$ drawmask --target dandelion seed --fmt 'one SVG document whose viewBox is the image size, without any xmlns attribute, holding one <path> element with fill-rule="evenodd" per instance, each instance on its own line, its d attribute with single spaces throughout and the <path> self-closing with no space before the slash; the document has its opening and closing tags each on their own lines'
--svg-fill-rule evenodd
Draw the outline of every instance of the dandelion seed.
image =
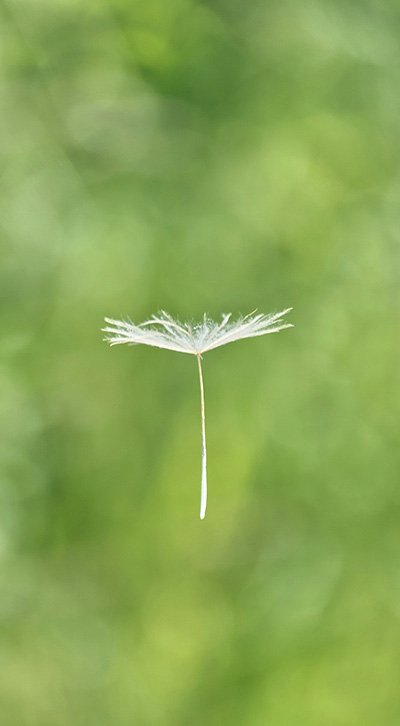
<svg viewBox="0 0 400 726">
<path fill-rule="evenodd" d="M 204 519 L 206 510 L 207 498 L 206 443 L 204 389 L 201 360 L 204 353 L 221 346 L 245 338 L 255 337 L 279 331 L 293 326 L 284 322 L 283 316 L 293 308 L 289 308 L 281 312 L 269 315 L 260 314 L 255 315 L 256 311 L 233 322 L 230 321 L 231 313 L 223 315 L 220 324 L 207 318 L 205 313 L 202 323 L 182 323 L 174 319 L 164 311 L 141 324 L 135 325 L 130 320 L 122 321 L 104 318 L 109 325 L 102 331 L 108 334 L 105 339 L 111 346 L 124 343 L 132 345 L 142 344 L 195 355 L 197 359 L 200 385 L 201 405 L 202 453 L 202 465 L 200 518 Z"/>
</svg>

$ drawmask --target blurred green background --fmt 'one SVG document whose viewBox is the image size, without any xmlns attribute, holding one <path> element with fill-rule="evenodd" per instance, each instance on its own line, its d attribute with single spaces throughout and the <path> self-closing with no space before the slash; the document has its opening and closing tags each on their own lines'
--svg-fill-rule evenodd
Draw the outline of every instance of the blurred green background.
<svg viewBox="0 0 400 726">
<path fill-rule="evenodd" d="M 400 5 L 394 0 L 282 0 L 142 0 L 4 0 L 1 10 L 0 222 L 1 226 L 0 427 L 0 722 L 6 726 L 390 726 L 400 725 L 400 610 L 399 371 Z M 104 315 L 142 321 L 161 308 L 182 319 L 284 309 L 292 304 L 294 329 L 221 348 L 204 356 L 209 468 L 209 505 L 205 522 L 199 520 L 201 456 L 199 390 L 195 358 L 141 346 L 109 348 L 101 339 Z"/>
</svg>

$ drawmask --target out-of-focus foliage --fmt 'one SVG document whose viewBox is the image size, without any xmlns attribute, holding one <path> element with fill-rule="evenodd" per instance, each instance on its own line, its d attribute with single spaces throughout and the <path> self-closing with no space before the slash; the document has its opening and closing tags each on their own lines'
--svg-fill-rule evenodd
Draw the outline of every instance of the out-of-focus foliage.
<svg viewBox="0 0 400 726">
<path fill-rule="evenodd" d="M 7 726 L 358 726 L 398 726 L 400 719 L 400 667 L 399 310 L 400 221 L 399 130 L 400 6 L 393 0 L 218 1 L 172 0 L 5 0 L 1 10 L 0 208 L 2 259 L 0 273 L 0 721 Z M 136 323 L 162 308 L 183 319 L 286 308 L 293 304 L 294 330 L 213 351 L 204 361 L 208 426 L 209 508 L 204 523 L 197 518 L 200 471 L 199 393 L 195 360 L 166 351 L 107 347 L 101 339 L 102 318 L 130 315 Z"/>
</svg>

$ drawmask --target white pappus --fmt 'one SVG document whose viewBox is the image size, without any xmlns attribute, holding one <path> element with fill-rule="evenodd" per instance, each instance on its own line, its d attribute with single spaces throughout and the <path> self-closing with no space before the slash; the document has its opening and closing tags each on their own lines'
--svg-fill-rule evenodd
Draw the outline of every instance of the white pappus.
<svg viewBox="0 0 400 726">
<path fill-rule="evenodd" d="M 202 465 L 200 519 L 204 519 L 207 505 L 207 481 L 204 389 L 201 360 L 204 353 L 215 348 L 240 339 L 259 336 L 279 331 L 293 326 L 289 323 L 284 322 L 283 317 L 293 308 L 288 308 L 281 312 L 269 314 L 258 314 L 254 311 L 245 317 L 240 317 L 235 321 L 230 321 L 231 313 L 222 315 L 222 321 L 218 323 L 208 318 L 205 313 L 202 322 L 196 323 L 182 323 L 163 311 L 137 326 L 129 320 L 117 320 L 105 318 L 108 325 L 102 330 L 107 334 L 105 340 L 109 342 L 111 346 L 124 343 L 132 345 L 142 344 L 195 355 L 197 359 L 200 385 L 201 403 L 202 453 Z"/>
</svg>

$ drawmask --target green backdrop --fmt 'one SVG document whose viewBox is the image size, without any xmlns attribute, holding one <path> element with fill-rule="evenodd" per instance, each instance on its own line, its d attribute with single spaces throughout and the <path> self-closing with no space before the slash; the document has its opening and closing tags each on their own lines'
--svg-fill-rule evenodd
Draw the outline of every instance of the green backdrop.
<svg viewBox="0 0 400 726">
<path fill-rule="evenodd" d="M 0 231 L 0 722 L 6 726 L 399 726 L 400 720 L 399 263 L 399 157 L 400 5 L 393 0 L 243 0 L 89 0 L 3 0 L 1 10 Z M 206 520 L 199 520 L 201 458 L 199 391 L 195 358 L 141 346 L 109 348 L 102 340 L 103 317 L 131 317 L 137 324 L 161 308 L 183 320 L 288 308 L 294 329 L 217 349 L 204 356 L 210 498 Z"/>
</svg>

